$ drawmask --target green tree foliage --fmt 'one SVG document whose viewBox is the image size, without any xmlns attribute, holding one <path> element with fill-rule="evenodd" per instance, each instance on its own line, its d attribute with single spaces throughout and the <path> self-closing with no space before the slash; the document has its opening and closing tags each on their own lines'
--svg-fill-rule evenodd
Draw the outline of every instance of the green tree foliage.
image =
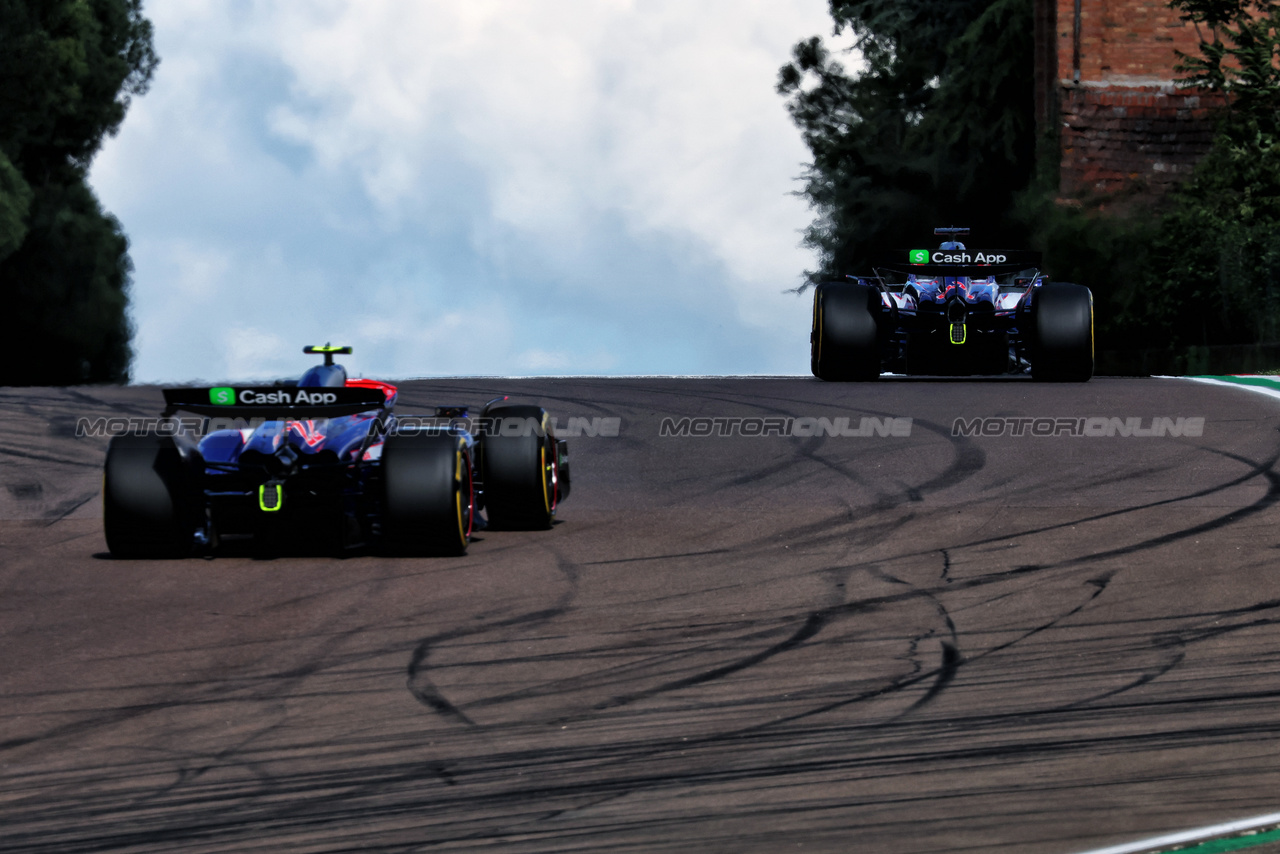
<svg viewBox="0 0 1280 854">
<path fill-rule="evenodd" d="M 866 67 L 852 76 L 816 36 L 795 46 L 792 61 L 780 70 L 778 87 L 813 156 L 803 190 L 818 216 L 806 233 L 806 243 L 820 251 L 821 269 L 809 273 L 812 280 L 859 270 L 871 252 L 889 245 L 913 246 L 937 224 L 969 225 L 984 244 L 1015 243 L 1025 239 L 1025 227 L 1010 214 L 1016 194 L 1029 183 L 1034 167 L 1032 0 L 830 0 L 835 34 L 851 31 Z"/>
<path fill-rule="evenodd" d="M 1193 24 L 1201 36 L 1200 57 L 1179 52 L 1178 71 L 1184 72 L 1183 85 L 1220 92 L 1227 98 L 1228 112 L 1223 130 L 1228 136 L 1247 139 L 1259 133 L 1273 138 L 1280 128 L 1280 44 L 1276 38 L 1280 27 L 1280 3 L 1269 0 L 1172 0 L 1169 5 L 1182 12 L 1181 18 Z"/>
<path fill-rule="evenodd" d="M 18 170 L 0 150 L 0 263 L 21 245 L 27 233 L 27 218 L 32 197 L 32 191 Z"/>
<path fill-rule="evenodd" d="M 117 132 L 132 98 L 145 92 L 158 61 L 153 49 L 151 24 L 142 15 L 141 0 L 0 0 L 0 288 L 10 324 L 23 330 L 30 344 L 22 358 L 7 360 L 0 369 L 0 384 L 51 384 L 126 380 L 130 355 L 126 307 L 130 268 L 125 237 L 117 220 L 103 212 L 86 183 L 86 170 L 106 136 Z"/>
<path fill-rule="evenodd" d="M 1202 39 L 1200 56 L 1182 55 L 1178 69 L 1186 74 L 1183 84 L 1222 93 L 1226 100 L 1213 147 L 1187 183 L 1179 188 L 1153 242 L 1146 313 L 1131 318 L 1176 345 L 1236 344 L 1280 340 L 1280 67 L 1280 3 L 1237 0 L 1175 0 L 1169 4 L 1197 27 Z"/>
<path fill-rule="evenodd" d="M 28 234 L 21 247 L 0 266 L 7 305 L 23 307 L 19 322 L 28 342 L 22 354 L 0 370 L 0 376 L 6 384 L 53 385 L 84 381 L 125 381 L 129 355 L 129 328 L 126 316 L 126 287 L 131 269 L 127 254 L 128 245 L 118 222 L 103 210 L 84 181 L 44 184 L 31 205 Z"/>
<path fill-rule="evenodd" d="M 1156 336 L 1177 345 L 1241 344 L 1280 340 L 1280 141 L 1262 136 L 1237 144 L 1223 134 L 1186 186 L 1180 189 L 1153 242 L 1145 315 L 1132 318 L 1153 328 Z"/>
<path fill-rule="evenodd" d="M 1029 245 L 1043 252 L 1045 272 L 1051 279 L 1085 284 L 1092 290 L 1095 304 L 1096 343 L 1100 349 L 1138 349 L 1163 346 L 1169 342 L 1166 334 L 1158 327 L 1150 289 L 1152 244 L 1159 232 L 1161 216 L 1148 205 L 1134 203 L 1134 199 L 1112 198 L 1088 200 L 1079 206 L 1060 204 L 1056 183 L 1044 175 L 1016 199 L 1015 214 L 1031 230 Z"/>
</svg>

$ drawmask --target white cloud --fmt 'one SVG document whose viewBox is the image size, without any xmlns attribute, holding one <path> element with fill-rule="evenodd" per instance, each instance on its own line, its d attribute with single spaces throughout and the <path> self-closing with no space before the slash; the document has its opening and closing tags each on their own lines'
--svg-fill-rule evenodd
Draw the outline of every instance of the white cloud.
<svg viewBox="0 0 1280 854">
<path fill-rule="evenodd" d="M 151 94 L 136 101 L 122 132 L 95 164 L 94 183 L 135 241 L 138 378 L 172 379 L 192 370 L 234 373 L 262 355 L 247 344 L 269 328 L 289 353 L 321 331 L 352 335 L 360 366 L 394 375 L 438 373 L 805 371 L 809 308 L 784 292 L 814 260 L 796 244 L 812 214 L 792 193 L 807 153 L 772 87 L 792 43 L 830 28 L 825 0 L 466 0 L 354 0 L 299 4 L 207 1 L 149 5 L 162 61 Z M 182 353 L 183 330 L 204 324 L 232 331 L 200 354 Z M 219 352 L 234 344 L 252 356 Z"/>
<path fill-rule="evenodd" d="M 246 326 L 237 326 L 223 332 L 221 336 L 222 356 L 230 376 L 245 380 L 267 380 L 286 375 L 291 372 L 290 367 L 283 357 L 291 349 L 281 336 L 269 329 Z"/>
<path fill-rule="evenodd" d="M 300 20 L 296 7 L 275 22 L 299 90 L 316 108 L 305 118 L 297 107 L 281 107 L 273 127 L 293 141 L 313 146 L 326 168 L 361 168 L 371 196 L 387 208 L 419 187 L 435 120 L 452 127 L 466 157 L 490 177 L 495 216 L 522 230 L 549 237 L 578 229 L 596 211 L 617 210 L 633 228 L 691 235 L 709 245 L 736 275 L 751 283 L 790 281 L 807 257 L 796 249 L 796 228 L 808 220 L 803 201 L 787 197 L 806 154 L 773 89 L 778 68 L 797 37 L 824 23 L 819 3 L 650 1 L 643 4 L 584 0 L 549 3 L 473 0 L 465 4 L 366 2 L 339 15 Z M 305 38 L 283 39 L 289 31 L 302 31 Z"/>
</svg>

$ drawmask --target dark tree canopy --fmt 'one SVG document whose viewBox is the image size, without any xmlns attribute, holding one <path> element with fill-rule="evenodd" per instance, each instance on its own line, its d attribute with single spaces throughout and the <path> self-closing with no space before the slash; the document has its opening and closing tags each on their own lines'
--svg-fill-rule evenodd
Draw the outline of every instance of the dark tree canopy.
<svg viewBox="0 0 1280 854">
<path fill-rule="evenodd" d="M 851 75 L 816 36 L 795 46 L 792 62 L 781 68 L 778 87 L 813 156 L 803 190 L 819 216 L 806 233 L 806 242 L 821 252 L 821 269 L 810 273 L 814 279 L 860 271 L 869 253 L 885 246 L 914 246 L 937 225 L 965 225 L 973 228 L 974 240 L 988 246 L 1024 241 L 1025 230 L 1010 214 L 1016 193 L 1027 186 L 1034 169 L 1032 0 L 830 0 L 835 33 L 851 30 L 866 67 Z"/>
<path fill-rule="evenodd" d="M 1189 181 L 1178 189 L 1152 243 L 1146 316 L 1130 318 L 1149 327 L 1153 336 L 1180 345 L 1242 344 L 1280 340 L 1280 65 L 1280 2 L 1245 0 L 1174 0 L 1169 4 L 1196 25 L 1202 40 L 1200 55 L 1182 55 L 1178 69 L 1184 73 L 1183 85 L 1220 92 L 1227 98 L 1213 147 Z"/>
<path fill-rule="evenodd" d="M 19 360 L 8 360 L 0 370 L 0 384 L 51 384 L 126 380 L 130 356 L 126 293 L 131 270 L 125 238 L 118 221 L 103 211 L 86 183 L 87 167 L 107 136 L 117 132 L 133 96 L 144 94 L 157 64 L 150 23 L 142 15 L 141 0 L 0 0 L 0 291 L 4 296 L 7 318 L 32 341 Z"/>
<path fill-rule="evenodd" d="M 1226 97 L 1228 105 L 1224 130 L 1228 135 L 1246 139 L 1258 134 L 1274 137 L 1280 129 L 1280 3 L 1272 0 L 1172 0 L 1169 5 L 1181 12 L 1181 18 L 1194 24 L 1201 36 L 1201 48 L 1198 56 L 1179 53 L 1180 61 L 1176 68 L 1185 74 L 1182 85 L 1220 92 Z"/>
<path fill-rule="evenodd" d="M 18 358 L 10 358 L 0 377 L 5 384 L 55 385 L 86 381 L 123 381 L 130 355 L 126 287 L 131 269 L 126 251 L 128 244 L 117 221 L 103 211 L 89 188 L 82 182 L 45 184 L 32 202 L 27 239 L 0 267 L 6 302 L 23 308 L 19 323 L 27 342 Z M 106 372 L 99 366 L 114 366 L 115 372 Z"/>
</svg>

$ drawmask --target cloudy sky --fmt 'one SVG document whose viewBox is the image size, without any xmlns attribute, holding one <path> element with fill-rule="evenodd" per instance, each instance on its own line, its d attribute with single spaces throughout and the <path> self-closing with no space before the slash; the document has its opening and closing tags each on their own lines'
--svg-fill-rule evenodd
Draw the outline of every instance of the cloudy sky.
<svg viewBox="0 0 1280 854">
<path fill-rule="evenodd" d="M 812 212 L 793 193 L 807 155 L 773 85 L 795 41 L 831 29 L 824 0 L 193 0 L 146 4 L 162 60 L 150 93 L 135 102 L 119 135 L 107 143 L 92 170 L 92 184 L 132 238 L 135 381 L 239 380 L 295 374 L 311 360 L 298 351 L 308 343 L 352 344 L 349 369 L 370 376 L 808 373 L 809 299 L 786 293 L 815 260 L 798 242 Z"/>
</svg>

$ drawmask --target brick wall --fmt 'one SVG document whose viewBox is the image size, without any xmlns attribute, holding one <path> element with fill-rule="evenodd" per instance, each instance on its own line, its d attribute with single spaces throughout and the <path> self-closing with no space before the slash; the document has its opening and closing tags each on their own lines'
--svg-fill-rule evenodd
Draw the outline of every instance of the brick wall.
<svg viewBox="0 0 1280 854">
<path fill-rule="evenodd" d="M 1037 114 L 1042 121 L 1057 117 L 1061 160 L 1060 185 L 1063 196 L 1114 192 L 1132 189 L 1158 196 L 1184 177 L 1207 150 L 1213 134 L 1207 110 L 1215 100 L 1211 95 L 1181 91 L 1175 86 L 1177 51 L 1198 55 L 1199 39 L 1194 27 L 1179 20 L 1165 0 L 1037 0 Z"/>
<path fill-rule="evenodd" d="M 1179 20 L 1178 13 L 1168 7 L 1165 0 L 1051 0 L 1056 5 L 1057 75 L 1064 86 L 1077 81 L 1084 85 L 1145 85 L 1169 83 L 1175 78 L 1176 49 L 1195 56 L 1198 52 L 1199 39 L 1193 27 Z M 1076 6 L 1080 11 L 1077 25 Z"/>
<path fill-rule="evenodd" d="M 1169 90 L 1162 86 L 1106 87 L 1064 87 L 1061 102 L 1061 193 L 1069 196 L 1084 193 L 1114 193 L 1131 189 L 1159 196 L 1187 176 L 1212 142 L 1212 124 L 1208 121 L 1203 97 Z"/>
</svg>

